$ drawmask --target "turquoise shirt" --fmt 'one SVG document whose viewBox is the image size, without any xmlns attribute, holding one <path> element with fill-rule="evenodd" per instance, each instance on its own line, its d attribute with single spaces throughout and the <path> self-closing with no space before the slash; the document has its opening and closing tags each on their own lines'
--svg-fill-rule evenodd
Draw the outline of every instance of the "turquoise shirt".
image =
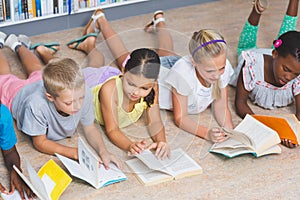
<svg viewBox="0 0 300 200">
<path fill-rule="evenodd" d="M 0 105 L 0 146 L 2 150 L 8 150 L 12 148 L 16 143 L 17 141 L 16 134 L 14 130 L 13 121 L 12 116 L 9 110 L 5 105 L 1 104 Z"/>
</svg>

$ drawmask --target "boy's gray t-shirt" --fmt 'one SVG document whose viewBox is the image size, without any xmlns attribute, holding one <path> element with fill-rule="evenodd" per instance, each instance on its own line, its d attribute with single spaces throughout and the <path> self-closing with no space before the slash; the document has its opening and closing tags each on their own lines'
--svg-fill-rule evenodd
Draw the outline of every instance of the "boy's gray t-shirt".
<svg viewBox="0 0 300 200">
<path fill-rule="evenodd" d="M 86 125 L 90 125 L 94 123 L 94 111 L 91 93 L 91 90 L 85 86 L 85 95 L 84 102 L 81 109 L 75 114 L 65 117 L 58 113 L 53 103 L 48 100 L 45 95 L 45 89 L 42 81 L 37 81 L 26 86 L 19 91 L 15 97 L 12 103 L 12 113 L 15 120 L 16 118 L 18 129 L 30 136 L 36 136 L 46 134 L 48 139 L 53 140 L 59 140 L 68 137 L 72 136 L 75 132 L 79 122 L 84 126 Z"/>
</svg>

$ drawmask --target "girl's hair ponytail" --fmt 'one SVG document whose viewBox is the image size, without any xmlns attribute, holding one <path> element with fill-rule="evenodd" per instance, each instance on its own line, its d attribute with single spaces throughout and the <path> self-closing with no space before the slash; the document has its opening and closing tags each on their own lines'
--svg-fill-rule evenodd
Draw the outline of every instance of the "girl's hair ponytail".
<svg viewBox="0 0 300 200">
<path fill-rule="evenodd" d="M 154 51 L 150 49 L 145 48 L 141 48 L 133 51 L 130 55 L 124 67 L 126 67 L 124 69 L 125 73 L 129 71 L 131 73 L 137 75 L 142 75 L 146 78 L 153 79 L 156 81 L 158 77 L 160 69 L 160 60 L 158 54 Z M 148 104 L 146 105 L 150 106 L 153 104 L 155 96 L 155 92 L 153 88 L 152 88 L 151 92 L 144 98 L 144 101 Z"/>
</svg>

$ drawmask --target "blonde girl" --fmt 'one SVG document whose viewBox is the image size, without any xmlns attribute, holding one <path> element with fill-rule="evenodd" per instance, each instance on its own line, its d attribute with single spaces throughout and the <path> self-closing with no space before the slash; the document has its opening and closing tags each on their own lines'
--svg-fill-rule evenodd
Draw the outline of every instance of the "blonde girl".
<svg viewBox="0 0 300 200">
<path fill-rule="evenodd" d="M 223 37 L 216 30 L 204 29 L 194 33 L 190 41 L 189 46 L 190 55 L 185 56 L 176 62 L 175 65 L 171 68 L 166 77 L 159 81 L 160 88 L 160 94 L 164 94 L 159 96 L 160 108 L 164 109 L 173 110 L 174 116 L 175 124 L 182 129 L 200 137 L 216 142 L 220 142 L 226 139 L 224 132 L 217 128 L 210 128 L 200 122 L 192 120 L 189 114 L 197 114 L 202 112 L 210 106 L 211 106 L 213 114 L 220 127 L 233 128 L 231 114 L 228 107 L 228 100 L 227 85 L 233 70 L 231 65 L 226 58 L 227 52 L 227 46 Z"/>
</svg>

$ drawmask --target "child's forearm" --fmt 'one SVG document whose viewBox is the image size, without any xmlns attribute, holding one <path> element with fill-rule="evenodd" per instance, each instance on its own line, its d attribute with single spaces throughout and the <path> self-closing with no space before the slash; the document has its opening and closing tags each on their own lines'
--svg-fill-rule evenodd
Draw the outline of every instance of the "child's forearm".
<svg viewBox="0 0 300 200">
<path fill-rule="evenodd" d="M 230 110 L 227 108 L 223 109 L 219 109 L 215 110 L 215 116 L 217 123 L 218 121 L 219 126 L 227 128 L 232 129 L 233 127 L 232 119 Z"/>
<path fill-rule="evenodd" d="M 45 135 L 40 135 L 42 136 L 33 136 L 32 138 L 34 147 L 39 151 L 43 153 L 53 155 L 56 153 L 60 154 L 69 158 L 77 160 L 78 158 L 78 152 L 77 148 L 71 147 L 66 146 L 58 143 L 54 141 L 47 139 Z"/>
<path fill-rule="evenodd" d="M 100 156 L 100 153 L 107 151 L 106 147 L 102 138 L 101 134 L 98 130 L 94 124 L 93 124 L 89 126 L 84 126 L 84 133 L 88 143 L 89 143 L 91 147 L 95 149 L 97 151 Z"/>
<path fill-rule="evenodd" d="M 151 134 L 151 137 L 153 141 L 158 143 L 159 142 L 166 142 L 165 131 L 163 127 L 163 130 L 162 130 L 158 133 L 154 135 Z"/>
<path fill-rule="evenodd" d="M 11 171 L 13 169 L 13 165 L 18 166 L 16 167 L 20 168 L 20 157 L 17 151 L 15 146 L 14 145 L 11 149 L 7 150 L 2 150 L 2 152 L 4 159 L 5 164 L 8 170 Z"/>
<path fill-rule="evenodd" d="M 131 146 L 131 145 L 133 142 L 119 130 L 112 130 L 114 131 L 107 132 L 107 134 L 108 138 L 112 141 L 111 142 L 123 150 L 128 151 L 130 150 Z"/>
<path fill-rule="evenodd" d="M 194 121 L 194 120 L 187 116 L 182 116 L 180 120 L 176 120 L 175 122 L 177 126 L 185 131 L 186 131 L 202 138 L 206 139 L 206 136 L 208 132 L 208 128 L 200 125 L 199 123 Z"/>
</svg>

